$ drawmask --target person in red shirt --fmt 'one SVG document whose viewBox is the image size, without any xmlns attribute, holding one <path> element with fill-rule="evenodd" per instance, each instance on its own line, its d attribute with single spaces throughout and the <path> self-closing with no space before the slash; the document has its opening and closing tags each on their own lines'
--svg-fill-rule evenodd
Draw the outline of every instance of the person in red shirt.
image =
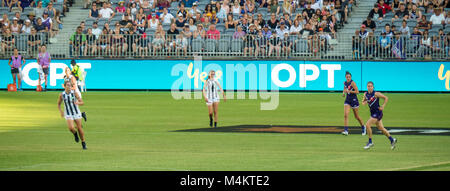
<svg viewBox="0 0 450 191">
<path fill-rule="evenodd" d="M 392 9 L 389 5 L 384 3 L 384 0 L 380 0 L 378 5 L 379 9 L 381 9 L 383 13 L 384 16 L 387 12 L 392 11 Z"/>
<path fill-rule="evenodd" d="M 216 29 L 215 24 L 211 24 L 208 31 L 207 32 L 207 38 L 210 39 L 219 40 L 220 38 L 220 31 L 219 31 Z"/>
</svg>

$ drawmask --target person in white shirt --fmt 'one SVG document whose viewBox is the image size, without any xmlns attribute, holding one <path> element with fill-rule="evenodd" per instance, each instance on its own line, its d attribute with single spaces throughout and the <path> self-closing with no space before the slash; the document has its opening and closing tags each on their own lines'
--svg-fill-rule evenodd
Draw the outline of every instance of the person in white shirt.
<svg viewBox="0 0 450 191">
<path fill-rule="evenodd" d="M 319 9 L 320 11 L 322 8 L 323 4 L 323 0 L 312 0 L 311 3 L 311 8 L 315 10 Z"/>
<path fill-rule="evenodd" d="M 188 11 L 189 15 L 195 19 L 197 19 L 196 17 L 196 13 L 201 13 L 200 9 L 199 11 L 198 8 L 197 4 L 198 3 L 194 2 L 192 7 L 189 11 L 189 13 Z"/>
<path fill-rule="evenodd" d="M 112 19 L 111 18 L 115 15 L 114 11 L 110 8 L 108 6 L 109 3 L 104 3 L 102 9 L 101 8 L 99 12 L 100 18 Z"/>
<path fill-rule="evenodd" d="M 98 25 L 97 22 L 94 22 L 92 28 L 92 35 L 93 33 L 96 37 L 96 39 L 98 39 L 100 35 L 102 32 L 102 31 L 99 27 L 98 29 Z"/>
<path fill-rule="evenodd" d="M 31 22 L 28 18 L 25 22 L 25 26 L 24 24 L 21 30 L 23 34 L 24 33 L 29 34 L 31 33 L 31 29 L 34 27 L 31 25 Z"/>
<path fill-rule="evenodd" d="M 288 28 L 286 27 L 284 22 L 281 22 L 280 25 L 280 27 L 276 29 L 277 37 L 278 35 L 280 39 L 283 40 L 284 38 L 284 33 L 288 33 L 290 32 Z"/>
<path fill-rule="evenodd" d="M 445 18 L 443 14 L 441 14 L 441 10 L 439 8 L 435 8 L 437 9 L 434 9 L 434 14 L 430 18 L 430 23 L 431 21 L 433 25 L 443 24 L 445 22 Z"/>
<path fill-rule="evenodd" d="M 174 19 L 174 17 L 170 12 L 169 14 L 167 8 L 164 8 L 163 14 L 160 17 L 162 21 L 163 24 L 171 24 L 173 19 Z"/>
<path fill-rule="evenodd" d="M 302 26 L 300 25 L 298 20 L 296 20 L 298 19 L 294 20 L 294 26 L 293 24 L 290 28 L 290 33 L 291 35 L 295 35 L 299 33 L 300 31 L 301 29 L 302 31 Z"/>
</svg>

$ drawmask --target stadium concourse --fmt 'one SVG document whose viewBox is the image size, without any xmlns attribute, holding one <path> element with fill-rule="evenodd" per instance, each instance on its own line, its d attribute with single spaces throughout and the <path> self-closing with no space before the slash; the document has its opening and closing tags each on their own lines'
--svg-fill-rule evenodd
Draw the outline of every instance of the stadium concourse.
<svg viewBox="0 0 450 191">
<path fill-rule="evenodd" d="M 450 5 L 449 0 L 425 0 L 421 1 L 409 0 L 260 0 L 225 0 L 221 1 L 207 0 L 114 0 L 110 2 L 103 0 L 88 0 L 75 2 L 59 0 L 39 0 L 36 6 L 24 6 L 20 9 L 19 2 L 26 5 L 26 0 L 12 0 L 2 4 L 2 57 L 9 57 L 13 47 L 17 47 L 22 55 L 33 58 L 38 48 L 37 44 L 49 44 L 48 49 L 53 58 L 150 58 L 185 58 L 197 55 L 215 58 L 252 58 L 264 59 L 269 58 L 326 59 L 437 59 L 445 60 L 449 58 L 450 42 Z M 58 11 L 65 19 L 54 18 Z M 14 17 L 22 18 L 17 24 Z M 33 24 L 27 24 L 27 17 Z M 30 28 L 36 28 L 36 35 Z M 26 22 L 22 27 L 21 22 Z"/>
</svg>

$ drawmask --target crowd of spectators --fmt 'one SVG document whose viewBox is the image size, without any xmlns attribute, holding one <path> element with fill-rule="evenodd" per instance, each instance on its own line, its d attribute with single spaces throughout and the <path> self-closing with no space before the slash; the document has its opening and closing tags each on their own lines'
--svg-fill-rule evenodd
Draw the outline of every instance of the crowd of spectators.
<svg viewBox="0 0 450 191">
<path fill-rule="evenodd" d="M 1 33 L 0 37 L 1 43 L 1 54 L 9 54 L 15 47 L 22 51 L 28 51 L 28 53 L 32 55 L 37 52 L 38 45 L 50 43 L 50 39 L 56 35 L 62 27 L 62 21 L 61 19 L 66 11 L 68 11 L 68 7 L 72 6 L 73 0 L 1 0 L 1 16 L 0 20 L 1 28 Z M 54 4 L 62 5 L 55 9 Z"/>
<path fill-rule="evenodd" d="M 251 56 L 277 56 L 281 54 L 289 56 L 298 40 L 304 39 L 306 51 L 313 52 L 329 49 L 333 43 L 336 36 L 337 27 L 347 22 L 348 14 L 354 4 L 354 0 L 226 0 L 219 1 L 211 0 L 132 0 L 107 2 L 102 0 L 86 1 L 86 6 L 89 10 L 89 18 L 82 22 L 77 30 L 70 38 L 71 55 L 91 56 L 104 55 L 144 55 L 155 54 L 161 51 L 177 54 L 185 54 L 192 47 L 195 40 L 214 40 L 241 41 L 243 54 Z"/>
<path fill-rule="evenodd" d="M 417 57 L 449 57 L 450 53 L 450 17 L 450 0 L 378 0 L 371 10 L 359 29 L 355 33 L 355 37 L 353 41 L 354 58 L 364 56 L 369 58 L 374 57 L 389 58 L 393 57 L 400 58 L 406 58 L 407 54 Z"/>
</svg>

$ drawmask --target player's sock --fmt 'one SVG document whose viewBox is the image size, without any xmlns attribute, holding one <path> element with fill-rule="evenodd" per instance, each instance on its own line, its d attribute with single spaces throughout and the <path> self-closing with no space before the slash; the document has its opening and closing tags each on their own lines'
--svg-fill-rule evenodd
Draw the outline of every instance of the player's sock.
<svg viewBox="0 0 450 191">
<path fill-rule="evenodd" d="M 391 144 L 394 140 L 390 135 L 388 138 L 390 140 Z"/>
<path fill-rule="evenodd" d="M 82 145 L 82 147 L 85 151 L 87 149 L 86 144 L 83 140 Z"/>
<path fill-rule="evenodd" d="M 214 122 L 214 127 L 217 128 L 217 122 Z"/>
<path fill-rule="evenodd" d="M 77 132 L 73 133 L 74 135 L 75 141 L 78 142 L 79 142 L 79 138 Z"/>
<path fill-rule="evenodd" d="M 344 128 L 344 131 L 348 131 L 348 127 L 346 125 Z"/>
<path fill-rule="evenodd" d="M 369 143 L 372 143 L 372 138 L 369 138 Z"/>
<path fill-rule="evenodd" d="M 213 127 L 213 119 L 212 114 L 209 115 L 210 121 L 210 127 Z"/>
</svg>

